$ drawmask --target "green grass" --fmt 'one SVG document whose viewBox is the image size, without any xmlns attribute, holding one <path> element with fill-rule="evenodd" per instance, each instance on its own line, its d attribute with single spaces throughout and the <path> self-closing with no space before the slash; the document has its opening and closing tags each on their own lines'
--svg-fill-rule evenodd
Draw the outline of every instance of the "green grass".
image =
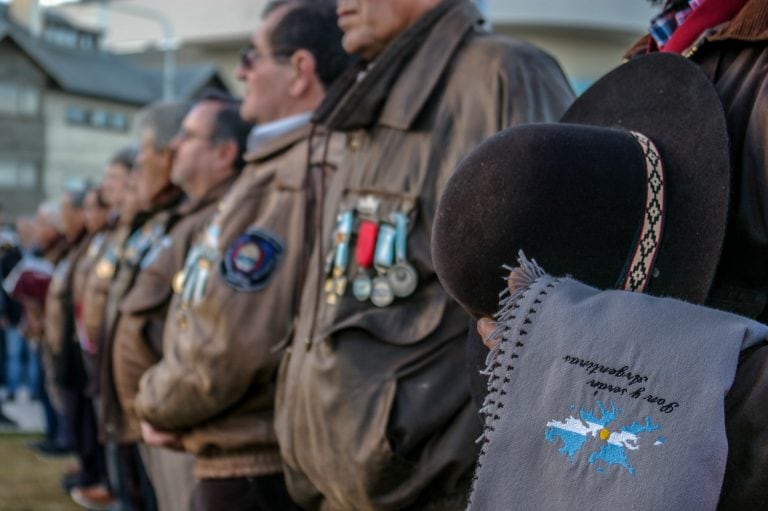
<svg viewBox="0 0 768 511">
<path fill-rule="evenodd" d="M 61 474 L 68 468 L 76 464 L 74 457 L 60 458 L 53 460 L 39 458 L 23 443 L 38 437 L 23 435 L 5 434 L 0 436 L 0 511 L 75 511 L 83 509 L 72 502 L 68 495 L 64 494 L 59 485 Z"/>
</svg>

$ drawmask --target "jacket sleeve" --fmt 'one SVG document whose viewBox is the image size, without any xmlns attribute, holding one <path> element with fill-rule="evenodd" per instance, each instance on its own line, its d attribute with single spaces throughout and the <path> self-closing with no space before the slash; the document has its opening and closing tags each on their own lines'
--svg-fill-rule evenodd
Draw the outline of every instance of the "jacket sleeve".
<svg viewBox="0 0 768 511">
<path fill-rule="evenodd" d="M 763 248 L 763 255 L 768 244 L 768 207 L 766 207 L 768 190 L 768 133 L 768 74 L 763 74 L 754 97 L 754 101 L 746 119 L 737 119 L 735 115 L 729 119 L 734 126 L 729 126 L 729 132 L 745 129 L 741 156 L 740 174 L 733 185 L 739 187 L 731 192 L 738 196 L 733 214 L 746 232 L 750 232 L 750 236 L 757 239 L 757 243 Z M 744 83 L 755 78 L 751 76 L 744 76 Z M 750 73 L 764 73 L 760 67 L 760 71 L 751 69 Z M 766 271 L 761 269 L 756 275 L 765 275 Z M 726 112 L 727 118 L 731 112 Z M 734 150 L 739 151 L 738 146 Z"/>
<path fill-rule="evenodd" d="M 269 288 L 255 292 L 244 292 L 233 289 L 217 274 L 212 276 L 207 295 L 203 302 L 186 312 L 174 306 L 168 320 L 175 323 L 176 335 L 170 339 L 166 336 L 163 359 L 143 375 L 134 408 L 139 416 L 162 430 L 181 430 L 190 429 L 215 417 L 240 401 L 252 386 L 267 386 L 274 374 L 280 357 L 271 351 L 289 332 L 289 294 L 281 292 L 273 281 Z"/>
<path fill-rule="evenodd" d="M 728 456 L 725 476 L 718 510 L 768 509 L 768 428 L 768 407 L 764 406 L 768 399 L 768 344 L 764 344 L 747 350 L 742 354 L 733 385 L 725 399 L 726 427 L 728 439 Z"/>
<path fill-rule="evenodd" d="M 547 53 L 531 45 L 522 45 L 513 51 L 504 54 L 498 72 L 499 89 L 498 96 L 500 102 L 499 109 L 501 116 L 498 129 L 503 129 L 514 125 L 535 122 L 557 122 L 572 102 L 575 96 L 569 83 L 558 62 Z"/>
</svg>

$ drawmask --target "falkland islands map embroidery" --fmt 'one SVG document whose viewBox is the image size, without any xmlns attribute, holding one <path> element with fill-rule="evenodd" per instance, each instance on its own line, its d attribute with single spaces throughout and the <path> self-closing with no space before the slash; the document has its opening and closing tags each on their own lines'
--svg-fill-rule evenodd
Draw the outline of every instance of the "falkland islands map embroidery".
<svg viewBox="0 0 768 511">
<path fill-rule="evenodd" d="M 617 419 L 622 413 L 622 408 L 617 408 L 612 401 L 608 410 L 599 399 L 596 403 L 599 410 L 590 411 L 582 407 L 578 417 L 570 416 L 563 421 L 549 420 L 544 438 L 549 442 L 557 445 L 559 439 L 562 443 L 559 452 L 573 463 L 577 456 L 582 456 L 585 449 L 591 450 L 588 456 L 588 463 L 594 466 L 596 471 L 603 473 L 612 465 L 623 467 L 631 474 L 635 476 L 635 468 L 631 465 L 629 453 L 654 446 L 664 445 L 664 437 L 659 436 L 654 439 L 651 433 L 661 429 L 660 424 L 654 424 L 649 415 L 641 422 L 634 421 L 628 425 L 616 425 Z M 572 405 L 570 409 L 575 410 L 576 406 Z M 601 417 L 596 417 L 598 411 Z"/>
</svg>

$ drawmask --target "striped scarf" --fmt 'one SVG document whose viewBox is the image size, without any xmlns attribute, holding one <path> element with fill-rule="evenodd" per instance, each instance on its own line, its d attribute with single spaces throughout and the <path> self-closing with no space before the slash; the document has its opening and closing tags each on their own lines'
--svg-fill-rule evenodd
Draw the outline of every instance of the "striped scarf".
<svg viewBox="0 0 768 511">
<path fill-rule="evenodd" d="M 659 48 L 663 48 L 674 32 L 689 16 L 706 0 L 689 0 L 687 6 L 674 5 L 669 7 L 663 11 L 657 16 L 651 20 L 650 33 Z"/>
</svg>

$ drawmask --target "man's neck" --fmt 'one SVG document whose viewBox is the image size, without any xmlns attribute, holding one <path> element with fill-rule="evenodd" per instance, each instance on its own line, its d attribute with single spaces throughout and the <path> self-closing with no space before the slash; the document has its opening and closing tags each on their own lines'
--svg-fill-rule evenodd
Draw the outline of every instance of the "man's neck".
<svg viewBox="0 0 768 511">
<path fill-rule="evenodd" d="M 213 190 L 234 176 L 236 172 L 233 168 L 230 168 L 225 171 L 215 174 L 215 176 L 211 176 L 203 182 L 197 183 L 195 185 L 182 187 L 184 192 L 190 200 L 197 202 L 203 199 Z"/>
<path fill-rule="evenodd" d="M 164 188 L 157 192 L 149 202 L 148 207 L 149 210 L 152 210 L 163 205 L 172 199 L 179 194 L 179 189 L 175 186 L 170 183 L 168 183 Z"/>
</svg>

